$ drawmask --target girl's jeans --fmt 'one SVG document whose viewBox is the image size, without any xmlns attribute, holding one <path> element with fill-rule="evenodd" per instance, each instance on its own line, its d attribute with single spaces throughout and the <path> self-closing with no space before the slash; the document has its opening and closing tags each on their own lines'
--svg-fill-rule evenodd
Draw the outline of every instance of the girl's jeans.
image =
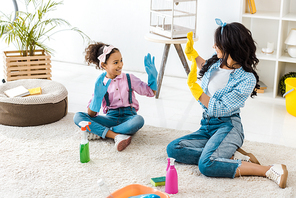
<svg viewBox="0 0 296 198">
<path fill-rule="evenodd" d="M 135 109 L 131 107 L 123 107 L 121 108 L 108 110 L 107 114 L 103 116 L 99 115 L 95 117 L 91 117 L 86 113 L 82 112 L 78 112 L 75 114 L 73 119 L 75 124 L 78 126 L 79 122 L 83 121 L 92 122 L 89 126 L 91 131 L 90 132 L 95 134 L 103 138 L 105 138 L 108 131 L 109 130 L 110 130 L 116 133 L 123 134 L 132 135 L 136 133 L 139 129 L 143 127 L 144 123 L 144 120 L 142 116 L 138 115 Z"/>
<path fill-rule="evenodd" d="M 167 147 L 167 153 L 169 157 L 175 158 L 177 162 L 198 165 L 200 172 L 206 176 L 213 177 L 221 177 L 234 178 L 237 169 L 241 164 L 241 160 L 232 160 L 230 159 L 238 148 L 242 146 L 244 137 L 241 121 L 239 114 L 235 114 L 229 117 L 222 117 L 218 118 L 212 117 L 208 117 L 204 114 L 201 122 L 201 126 L 199 130 L 188 135 L 186 135 L 171 142 Z"/>
</svg>

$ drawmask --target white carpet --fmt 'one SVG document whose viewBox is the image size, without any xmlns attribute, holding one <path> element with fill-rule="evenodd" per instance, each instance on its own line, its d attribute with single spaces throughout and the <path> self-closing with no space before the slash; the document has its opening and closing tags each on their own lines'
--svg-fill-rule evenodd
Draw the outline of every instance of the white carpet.
<svg viewBox="0 0 296 198">
<path fill-rule="evenodd" d="M 90 142 L 90 152 L 91 162 L 84 164 L 80 163 L 79 158 L 80 131 L 73 122 L 73 113 L 69 113 L 66 117 L 55 123 L 34 127 L 12 127 L 0 125 L 0 197 L 101 197 L 97 182 L 98 178 L 105 178 L 112 192 L 127 185 L 136 183 L 152 187 L 149 181 L 151 177 L 165 176 L 167 161 L 166 146 L 171 141 L 190 132 L 191 131 L 180 131 L 149 126 L 144 126 L 133 138 L 130 146 L 121 152 L 115 151 L 113 140 L 98 140 Z M 273 197 L 277 198 L 284 197 L 294 197 L 296 185 L 295 171 L 296 159 L 295 155 L 296 149 L 276 145 L 246 141 L 243 148 L 255 154 L 262 164 L 284 163 L 288 166 L 289 175 L 286 189 L 281 189 L 273 182 L 268 179 L 260 177 L 243 177 L 232 179 L 209 178 L 200 174 L 197 166 L 176 164 L 179 180 L 179 194 L 169 196 L 173 198 L 226 197 Z M 164 186 L 154 188 L 164 192 Z"/>
</svg>

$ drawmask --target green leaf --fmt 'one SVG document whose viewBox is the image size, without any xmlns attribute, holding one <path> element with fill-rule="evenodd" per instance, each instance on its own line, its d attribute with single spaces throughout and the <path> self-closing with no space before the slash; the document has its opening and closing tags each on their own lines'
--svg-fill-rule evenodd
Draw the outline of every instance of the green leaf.
<svg viewBox="0 0 296 198">
<path fill-rule="evenodd" d="M 83 41 L 87 40 L 89 43 L 90 38 L 84 33 L 76 27 L 71 27 L 71 24 L 67 21 L 63 19 L 59 18 L 52 18 L 48 17 L 50 12 L 56 10 L 59 5 L 63 4 L 63 1 L 58 1 L 58 2 L 51 0 L 46 1 L 42 0 L 25 0 L 26 11 L 18 11 L 16 14 L 16 18 L 13 22 L 13 15 L 8 16 L 1 12 L 0 13 L 0 39 L 3 39 L 8 45 L 12 43 L 17 47 L 19 51 L 25 50 L 23 54 L 25 55 L 29 52 L 34 53 L 33 51 L 39 48 L 43 49 L 49 53 L 53 53 L 55 51 L 43 43 L 50 39 L 53 35 L 62 31 L 73 31 L 79 34 L 83 39 Z M 30 12 L 28 8 L 34 5 L 34 12 Z M 64 26 L 68 27 L 65 29 L 61 29 L 57 27 L 63 27 Z"/>
</svg>

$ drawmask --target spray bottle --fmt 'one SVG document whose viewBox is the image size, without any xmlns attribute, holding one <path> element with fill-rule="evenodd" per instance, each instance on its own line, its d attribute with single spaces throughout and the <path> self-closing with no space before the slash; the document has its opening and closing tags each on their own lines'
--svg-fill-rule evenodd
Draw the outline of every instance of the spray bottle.
<svg viewBox="0 0 296 198">
<path fill-rule="evenodd" d="M 174 194 L 178 193 L 178 177 L 177 172 L 175 168 L 174 163 L 175 159 L 173 158 L 167 158 L 168 162 L 166 178 L 165 187 L 165 192 L 169 194 Z"/>
<path fill-rule="evenodd" d="M 103 197 L 101 198 L 113 198 L 115 197 L 111 194 L 107 185 L 104 181 L 103 179 L 99 179 L 98 182 L 97 182 L 100 188 L 101 194 Z"/>
<path fill-rule="evenodd" d="M 88 136 L 86 129 L 87 127 L 89 131 L 91 131 L 89 127 L 89 126 L 91 123 L 92 122 L 82 121 L 79 124 L 79 125 L 81 128 L 82 134 L 81 138 L 80 151 L 80 159 L 81 163 L 86 163 L 90 161 L 89 145 Z"/>
</svg>

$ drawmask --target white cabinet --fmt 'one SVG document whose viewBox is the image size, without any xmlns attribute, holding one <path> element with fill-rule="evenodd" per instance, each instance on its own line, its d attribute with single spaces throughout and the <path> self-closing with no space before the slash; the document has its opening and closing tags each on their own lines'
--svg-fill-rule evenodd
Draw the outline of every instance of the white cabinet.
<svg viewBox="0 0 296 198">
<path fill-rule="evenodd" d="M 257 44 L 257 56 L 260 62 L 257 67 L 257 71 L 259 75 L 260 80 L 264 82 L 268 87 L 267 91 L 262 95 L 273 98 L 279 98 L 281 96 L 278 90 L 279 79 L 285 74 L 292 71 L 296 73 L 296 58 L 290 57 L 287 53 L 287 47 L 284 42 L 292 28 L 296 28 L 296 0 L 255 0 L 257 12 L 253 14 L 250 14 L 247 2 L 249 0 L 241 0 L 241 11 L 242 9 L 241 21 L 252 33 L 253 37 Z M 267 48 L 267 42 L 274 43 L 274 52 L 271 54 L 266 54 L 262 53 L 262 48 Z"/>
</svg>

